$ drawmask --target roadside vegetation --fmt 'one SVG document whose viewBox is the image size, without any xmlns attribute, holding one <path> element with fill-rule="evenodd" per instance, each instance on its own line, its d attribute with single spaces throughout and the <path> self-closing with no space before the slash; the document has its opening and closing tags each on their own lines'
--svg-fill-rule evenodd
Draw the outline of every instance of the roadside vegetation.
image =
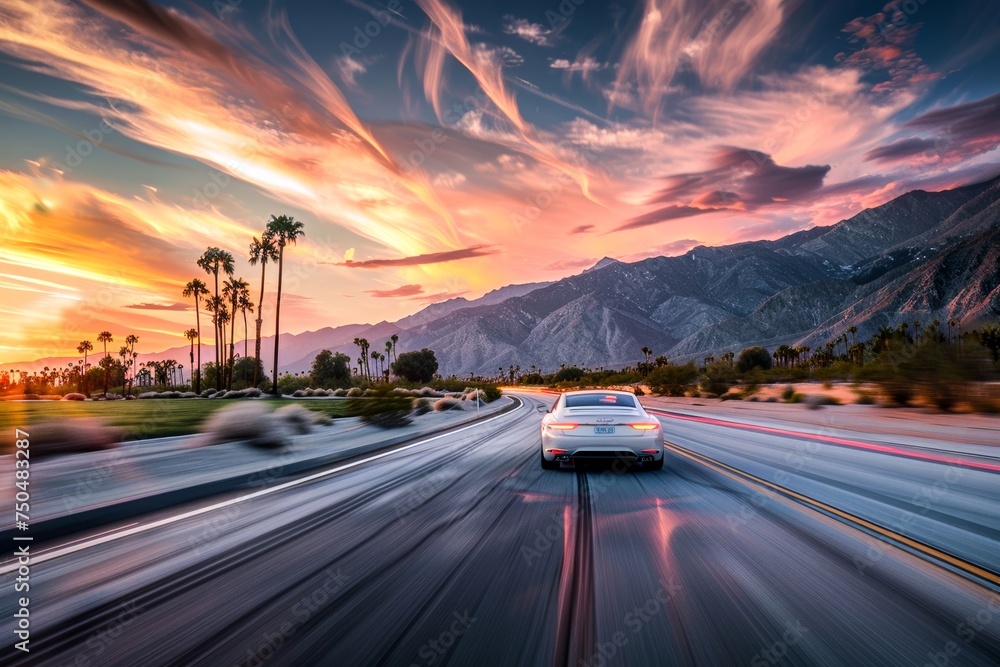
<svg viewBox="0 0 1000 667">
<path fill-rule="evenodd" d="M 758 346 L 706 357 L 698 362 L 672 363 L 664 356 L 653 357 L 650 348 L 641 348 L 645 361 L 623 369 L 585 368 L 564 365 L 552 373 L 543 373 L 533 365 L 522 375 L 519 367 L 512 367 L 509 377 L 512 382 L 564 390 L 576 388 L 623 388 L 666 396 L 800 403 L 815 407 L 847 402 L 893 406 L 922 406 L 947 411 L 1000 413 L 1000 356 L 1000 325 L 989 325 L 963 332 L 958 321 L 922 323 L 917 320 L 893 327 L 881 327 L 869 340 L 857 340 L 855 326 L 815 351 L 807 346 L 782 345 L 773 350 Z M 829 395 L 803 393 L 796 388 L 813 383 L 832 390 L 834 383 L 851 385 L 851 400 L 845 401 Z M 774 386 L 777 391 L 761 391 Z"/>
</svg>

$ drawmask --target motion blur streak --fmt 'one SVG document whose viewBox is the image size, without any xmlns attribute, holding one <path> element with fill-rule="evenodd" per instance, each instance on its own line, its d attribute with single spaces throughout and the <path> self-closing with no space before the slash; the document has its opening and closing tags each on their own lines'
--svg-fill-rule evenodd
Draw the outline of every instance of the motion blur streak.
<svg viewBox="0 0 1000 667">
<path fill-rule="evenodd" d="M 740 429 L 750 430 L 796 438 L 811 439 L 833 444 L 879 452 L 903 457 L 970 468 L 992 472 L 1000 472 L 1000 465 L 966 459 L 939 456 L 909 449 L 869 443 L 837 437 L 729 421 L 674 413 L 651 409 L 652 413 L 672 419 L 691 421 Z"/>
</svg>

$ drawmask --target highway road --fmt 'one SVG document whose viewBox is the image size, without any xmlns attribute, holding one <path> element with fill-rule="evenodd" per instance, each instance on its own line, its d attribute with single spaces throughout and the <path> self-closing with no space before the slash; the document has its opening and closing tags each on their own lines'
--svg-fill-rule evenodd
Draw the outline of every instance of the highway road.
<svg viewBox="0 0 1000 667">
<path fill-rule="evenodd" d="M 275 479 L 255 491 L 214 498 L 54 543 L 35 545 L 31 578 L 31 653 L 14 652 L 10 561 L 5 561 L 0 663 L 7 665 L 554 665 L 1000 665 L 1000 588 L 989 577 L 1000 569 L 1000 476 L 978 457 L 956 461 L 862 448 L 663 415 L 670 450 L 664 471 L 541 471 L 538 462 L 538 423 L 551 396 L 524 394 L 520 408 L 488 421 L 299 477 Z"/>
</svg>

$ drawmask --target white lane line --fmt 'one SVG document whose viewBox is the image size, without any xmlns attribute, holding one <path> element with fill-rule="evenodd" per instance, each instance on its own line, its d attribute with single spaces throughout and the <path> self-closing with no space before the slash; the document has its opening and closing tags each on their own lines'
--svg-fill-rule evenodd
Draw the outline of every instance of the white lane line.
<svg viewBox="0 0 1000 667">
<path fill-rule="evenodd" d="M 99 536 L 89 540 L 72 543 L 66 547 L 32 556 L 32 563 L 40 563 L 71 554 L 85 549 L 181 521 L 220 509 L 327 477 L 339 472 L 459 433 L 514 414 L 526 406 L 527 402 L 521 401 L 521 405 L 512 412 L 503 414 L 413 443 L 386 451 L 315 474 L 215 504 L 110 534 Z M 16 572 L 18 566 L 16 560 L 13 564 L 0 567 L 0 575 Z"/>
</svg>

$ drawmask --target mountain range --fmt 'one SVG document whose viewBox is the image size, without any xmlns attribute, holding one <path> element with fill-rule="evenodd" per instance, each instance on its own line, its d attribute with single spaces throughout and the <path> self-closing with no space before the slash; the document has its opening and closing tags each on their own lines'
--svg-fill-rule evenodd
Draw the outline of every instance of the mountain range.
<svg viewBox="0 0 1000 667">
<path fill-rule="evenodd" d="M 526 370 L 533 364 L 550 371 L 563 363 L 584 366 L 622 366 L 641 360 L 643 345 L 678 362 L 755 345 L 822 345 L 856 325 L 858 339 L 871 335 L 881 326 L 904 322 L 958 319 L 966 326 L 1000 319 L 1000 177 L 990 181 L 939 192 L 912 191 L 833 225 L 813 228 L 780 238 L 713 247 L 699 246 L 682 255 L 627 262 L 606 258 L 579 274 L 553 282 L 506 286 L 471 301 L 460 297 L 436 304 L 395 322 L 343 326 L 281 336 L 282 371 L 305 371 L 319 350 L 329 349 L 357 356 L 356 337 L 368 338 L 374 350 L 382 350 L 389 335 L 399 335 L 398 352 L 426 347 L 435 350 L 442 374 L 490 374 L 514 364 Z M 180 347 L 139 358 L 187 360 L 188 347 Z M 263 350 L 273 349 L 273 337 L 264 338 Z M 213 354 L 206 345 L 202 359 Z"/>
</svg>

